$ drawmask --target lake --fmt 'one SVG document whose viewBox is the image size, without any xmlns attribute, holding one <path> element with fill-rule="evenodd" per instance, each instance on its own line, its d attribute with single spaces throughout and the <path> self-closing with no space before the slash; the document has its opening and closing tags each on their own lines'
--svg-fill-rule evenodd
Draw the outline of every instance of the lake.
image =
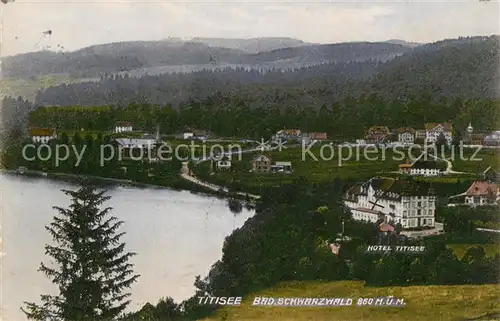
<svg viewBox="0 0 500 321">
<path fill-rule="evenodd" d="M 130 288 L 132 293 L 130 310 L 139 310 L 146 301 L 155 304 L 161 297 L 171 296 L 178 302 L 191 296 L 194 292 L 194 280 L 196 275 L 205 276 L 213 263 L 221 258 L 224 239 L 236 228 L 240 227 L 254 213 L 245 209 L 235 216 L 228 208 L 227 201 L 213 197 L 195 194 L 185 191 L 173 191 L 165 189 L 144 189 L 115 187 L 108 190 L 108 195 L 112 197 L 105 205 L 113 207 L 111 214 L 124 221 L 120 231 L 126 232 L 122 239 L 126 244 L 126 250 L 138 253 L 130 261 L 135 264 L 135 272 L 141 275 L 138 281 Z M 39 295 L 56 291 L 55 285 L 37 270 L 41 262 L 50 263 L 49 257 L 44 255 L 44 245 L 53 241 L 45 227 L 56 213 L 51 206 L 56 205 L 66 207 L 69 203 L 70 199 L 59 190 L 64 189 L 76 189 L 77 186 L 60 181 L 0 174 L 0 221 L 3 245 L 2 268 L 0 290 L 3 321 L 14 321 L 25 320 L 24 314 L 20 310 L 23 301 L 39 302 Z"/>
</svg>

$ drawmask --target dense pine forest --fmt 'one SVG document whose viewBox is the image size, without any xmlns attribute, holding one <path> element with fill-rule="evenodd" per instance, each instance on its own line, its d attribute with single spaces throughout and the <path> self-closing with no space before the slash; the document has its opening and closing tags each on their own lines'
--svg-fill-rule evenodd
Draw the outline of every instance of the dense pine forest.
<svg viewBox="0 0 500 321">
<path fill-rule="evenodd" d="M 492 99 L 477 100 L 445 99 L 433 103 L 429 97 L 410 98 L 405 103 L 398 101 L 385 102 L 381 96 L 372 95 L 367 97 L 349 98 L 331 105 L 323 105 L 316 109 L 312 108 L 290 106 L 280 108 L 252 107 L 244 100 L 235 102 L 228 98 L 219 96 L 201 103 L 193 102 L 184 103 L 178 108 L 146 104 L 135 104 L 124 107 L 41 107 L 29 114 L 29 123 L 33 126 L 46 126 L 69 130 L 81 129 L 99 131 L 108 131 L 113 129 L 116 121 L 132 121 L 135 127 L 149 131 L 154 131 L 158 123 L 163 134 L 179 133 L 189 126 L 209 130 L 218 135 L 229 137 L 238 137 L 257 138 L 268 137 L 281 128 L 299 128 L 305 131 L 313 131 L 328 132 L 331 138 L 360 138 L 369 126 L 382 124 L 394 128 L 402 126 L 411 126 L 422 129 L 425 122 L 437 122 L 451 121 L 458 130 L 465 128 L 472 120 L 477 129 L 494 130 L 500 122 L 497 101 Z"/>
</svg>

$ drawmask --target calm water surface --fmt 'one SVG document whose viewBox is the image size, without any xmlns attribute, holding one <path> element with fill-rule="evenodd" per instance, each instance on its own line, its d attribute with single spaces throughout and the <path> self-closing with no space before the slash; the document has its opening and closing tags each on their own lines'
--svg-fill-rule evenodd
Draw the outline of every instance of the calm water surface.
<svg viewBox="0 0 500 321">
<path fill-rule="evenodd" d="M 160 297 L 170 296 L 179 301 L 191 296 L 194 290 L 194 279 L 196 275 L 205 276 L 211 265 L 221 257 L 224 238 L 253 215 L 253 211 L 245 211 L 235 216 L 229 211 L 225 200 L 183 192 L 158 189 L 149 189 L 121 188 L 117 187 L 109 190 L 107 194 L 113 198 L 105 205 L 113 207 L 112 214 L 125 222 L 120 229 L 126 233 L 122 239 L 126 244 L 126 250 L 138 253 L 132 260 L 135 265 L 135 271 L 142 276 L 131 289 L 132 295 L 130 309 L 137 310 L 146 302 L 156 303 Z M 1 291 L 3 321 L 20 321 L 25 319 L 19 308 L 24 300 L 39 302 L 39 294 L 56 291 L 54 285 L 37 270 L 41 261 L 49 263 L 49 257 L 44 256 L 44 244 L 52 241 L 44 226 L 48 224 L 56 213 L 52 208 L 53 204 L 66 207 L 70 200 L 59 190 L 63 189 L 75 189 L 76 186 L 59 181 L 10 176 L 0 174 L 0 195 L 1 227 L 3 244 Z"/>
</svg>

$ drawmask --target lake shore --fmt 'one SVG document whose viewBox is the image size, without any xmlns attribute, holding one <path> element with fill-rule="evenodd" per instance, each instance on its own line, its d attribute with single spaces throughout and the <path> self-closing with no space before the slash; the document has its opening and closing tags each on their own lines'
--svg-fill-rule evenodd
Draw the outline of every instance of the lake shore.
<svg viewBox="0 0 500 321">
<path fill-rule="evenodd" d="M 244 195 L 241 194 L 231 195 L 227 192 L 213 190 L 185 179 L 185 183 L 182 188 L 177 188 L 173 186 L 154 184 L 150 184 L 131 180 L 91 175 L 64 173 L 57 173 L 32 170 L 27 169 L 23 172 L 2 168 L 0 170 L 0 174 L 5 174 L 21 176 L 44 178 L 69 182 L 79 182 L 82 180 L 89 180 L 100 185 L 107 185 L 124 186 L 136 188 L 159 189 L 164 189 L 176 191 L 187 191 L 194 194 L 209 196 L 216 196 L 216 197 L 225 199 L 237 198 L 243 201 L 246 201 Z M 252 205 L 249 201 L 247 205 Z"/>
</svg>

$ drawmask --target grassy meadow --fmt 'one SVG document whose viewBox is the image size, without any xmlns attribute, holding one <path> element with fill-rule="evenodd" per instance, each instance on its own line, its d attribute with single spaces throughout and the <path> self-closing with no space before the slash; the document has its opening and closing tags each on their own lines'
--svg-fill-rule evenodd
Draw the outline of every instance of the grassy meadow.
<svg viewBox="0 0 500 321">
<path fill-rule="evenodd" d="M 252 167 L 251 162 L 253 158 L 261 153 L 249 153 L 233 157 L 233 167 L 232 171 L 226 172 L 219 172 L 215 175 L 218 180 L 225 181 L 237 180 L 238 181 L 243 181 L 247 184 L 260 185 L 260 184 L 271 185 L 277 185 L 281 183 L 289 183 L 294 179 L 303 176 L 309 180 L 315 182 L 328 181 L 337 178 L 343 178 L 356 177 L 363 178 L 370 177 L 377 173 L 387 173 L 393 171 L 397 171 L 399 165 L 402 161 L 393 159 L 393 152 L 389 150 L 385 151 L 385 156 L 382 152 L 376 153 L 365 152 L 361 148 L 358 154 L 353 150 L 352 156 L 348 159 L 349 153 L 347 148 L 342 149 L 342 153 L 338 153 L 337 147 L 334 147 L 334 153 L 332 157 L 329 147 L 323 150 L 323 153 L 319 147 L 310 149 L 311 154 L 303 152 L 302 148 L 291 148 L 280 151 L 270 151 L 262 153 L 271 158 L 273 163 L 277 161 L 291 161 L 293 172 L 289 174 L 283 173 L 254 173 L 250 172 Z M 209 164 L 203 164 L 206 171 Z"/>
<path fill-rule="evenodd" d="M 487 257 L 493 257 L 498 254 L 500 255 L 500 246 L 497 244 L 448 244 L 447 247 L 453 250 L 458 259 L 462 259 L 462 258 L 470 247 L 481 246 L 484 250 Z"/>
<path fill-rule="evenodd" d="M 392 320 L 424 321 L 437 320 L 441 321 L 464 320 L 500 313 L 500 308 L 498 303 L 500 299 L 500 287 L 496 285 L 425 286 L 393 287 L 365 287 L 362 281 L 339 281 L 337 282 L 299 282 L 289 283 L 245 297 L 241 306 L 231 307 L 224 307 L 218 311 L 216 315 L 203 321 L 235 320 L 242 321 L 321 321 L 383 321 Z M 353 299 L 353 306 L 321 307 L 255 307 L 250 305 L 254 296 L 281 297 L 326 297 L 335 298 L 348 297 Z M 389 295 L 404 299 L 406 307 L 357 307 L 355 302 L 359 298 L 375 298 Z M 498 320 L 498 316 L 480 320 Z"/>
</svg>

